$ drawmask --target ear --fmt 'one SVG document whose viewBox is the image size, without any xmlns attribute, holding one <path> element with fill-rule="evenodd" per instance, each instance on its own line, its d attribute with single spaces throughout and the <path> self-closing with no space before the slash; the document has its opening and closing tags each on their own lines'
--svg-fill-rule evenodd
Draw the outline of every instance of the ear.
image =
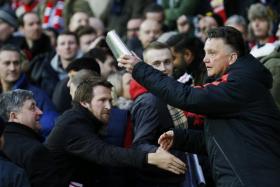
<svg viewBox="0 0 280 187">
<path fill-rule="evenodd" d="M 231 65 L 236 62 L 236 61 L 238 57 L 237 53 L 232 53 L 229 58 L 230 58 L 229 61 L 229 65 Z"/>
<path fill-rule="evenodd" d="M 194 57 L 192 53 L 189 49 L 185 49 L 187 50 L 184 50 L 184 55 L 183 53 L 184 60 L 186 63 L 187 64 L 191 64 L 191 62 L 192 62 Z"/>
<path fill-rule="evenodd" d="M 86 108 L 89 109 L 90 107 L 89 103 L 85 102 L 80 102 L 81 105 Z"/>
<path fill-rule="evenodd" d="M 10 112 L 9 117 L 9 122 L 13 122 L 17 121 L 17 113 L 15 112 Z"/>
</svg>

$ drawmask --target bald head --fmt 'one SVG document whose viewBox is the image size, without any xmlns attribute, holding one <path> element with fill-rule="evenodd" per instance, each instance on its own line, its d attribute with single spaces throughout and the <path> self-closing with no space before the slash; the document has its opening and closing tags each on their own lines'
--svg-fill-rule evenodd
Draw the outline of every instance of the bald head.
<svg viewBox="0 0 280 187">
<path fill-rule="evenodd" d="M 147 19 L 145 20 L 144 20 L 140 26 L 139 34 L 139 38 L 144 48 L 153 41 L 154 41 L 160 36 L 161 32 L 161 24 L 158 22 L 154 20 Z"/>
</svg>

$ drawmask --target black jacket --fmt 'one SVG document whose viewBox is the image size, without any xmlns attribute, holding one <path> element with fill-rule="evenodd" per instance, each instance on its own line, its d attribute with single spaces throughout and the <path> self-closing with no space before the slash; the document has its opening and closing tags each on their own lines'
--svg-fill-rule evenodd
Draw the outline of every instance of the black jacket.
<svg viewBox="0 0 280 187">
<path fill-rule="evenodd" d="M 51 52 L 47 53 L 41 54 L 37 56 L 31 61 L 30 62 L 29 69 L 27 73 L 29 78 L 30 78 L 31 82 L 37 85 L 46 92 L 49 96 L 51 99 L 56 85 L 59 81 L 59 78 L 57 72 L 52 68 L 51 63 L 52 58 L 54 57 L 56 53 L 54 52 Z"/>
<path fill-rule="evenodd" d="M 60 186 L 55 166 L 49 151 L 41 142 L 42 139 L 40 135 L 30 128 L 21 124 L 15 123 L 8 123 L 4 132 L 5 143 L 3 151 L 12 161 L 21 167 L 24 168 L 27 173 L 29 179 L 32 187 L 51 187 Z"/>
<path fill-rule="evenodd" d="M 131 112 L 133 127 L 134 138 L 133 139 L 133 146 L 138 149 L 151 153 L 156 151 L 159 145 L 158 145 L 157 141 L 160 135 L 174 127 L 173 122 L 166 104 L 152 94 L 150 93 L 143 93 L 137 97 L 132 106 Z M 179 175 L 173 174 L 167 171 L 162 170 L 153 166 L 151 166 L 146 168 L 139 171 L 138 177 L 147 183 L 153 184 L 159 186 L 178 186 L 184 179 L 184 175 Z M 184 152 L 172 150 L 172 154 L 178 157 L 185 162 L 186 156 Z"/>
<path fill-rule="evenodd" d="M 131 166 L 139 168 L 144 167 L 146 162 L 146 154 L 140 151 L 118 147 L 105 143 L 101 138 L 100 131 L 104 125 L 92 115 L 92 113 L 85 108 L 78 104 L 75 104 L 72 109 L 65 112 L 58 120 L 55 127 L 52 131 L 47 140 L 47 146 L 54 154 L 56 163 L 59 168 L 60 172 L 64 176 L 63 180 L 81 183 L 86 187 L 99 186 L 103 186 L 103 181 L 106 180 L 106 176 L 102 175 L 104 166 L 117 166 L 115 167 Z"/>
<path fill-rule="evenodd" d="M 0 151 L 0 186 L 3 187 L 30 187 L 30 186 L 27 175 L 24 170 L 13 163 L 6 157 L 2 151 Z"/>
<path fill-rule="evenodd" d="M 280 114 L 269 91 L 271 87 L 272 79 L 271 75 L 265 67 L 250 54 L 240 58 L 228 68 L 227 72 L 218 80 L 199 88 L 194 88 L 171 79 L 144 63 L 138 63 L 133 70 L 133 77 L 155 95 L 159 96 L 170 104 L 185 110 L 206 115 L 204 130 L 204 134 L 187 130 L 183 131 L 175 130 L 175 136 L 174 145 L 190 152 L 206 152 L 206 148 L 209 156 L 214 178 L 217 186 L 250 186 L 259 187 L 267 186 L 274 187 L 279 186 L 280 170 Z"/>
</svg>

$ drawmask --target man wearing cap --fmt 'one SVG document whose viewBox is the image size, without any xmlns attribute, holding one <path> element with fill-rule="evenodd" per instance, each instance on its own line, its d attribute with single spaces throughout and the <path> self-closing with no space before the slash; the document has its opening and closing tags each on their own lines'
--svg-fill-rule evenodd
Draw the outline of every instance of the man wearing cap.
<svg viewBox="0 0 280 187">
<path fill-rule="evenodd" d="M 2 135 L 5 127 L 5 124 L 2 118 L 0 116 L 0 167 L 0 186 L 19 187 L 30 187 L 30 185 L 26 174 L 24 170 L 11 162 L 2 151 L 2 148 L 4 143 L 4 139 Z"/>
<path fill-rule="evenodd" d="M 13 36 L 13 34 L 16 30 L 18 26 L 17 18 L 16 17 L 13 12 L 8 11 L 3 9 L 0 9 L 0 34 L 1 32 L 0 39 L 0 47 L 5 44 L 12 44 L 17 46 L 19 45 L 18 41 L 19 43 L 18 37 Z"/>
</svg>

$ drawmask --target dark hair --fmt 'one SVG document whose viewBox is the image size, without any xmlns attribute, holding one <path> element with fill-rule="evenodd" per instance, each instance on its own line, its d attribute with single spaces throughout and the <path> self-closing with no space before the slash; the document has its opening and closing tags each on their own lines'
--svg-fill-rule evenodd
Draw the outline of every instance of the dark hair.
<svg viewBox="0 0 280 187">
<path fill-rule="evenodd" d="M 104 63 L 107 58 L 107 55 L 109 55 L 113 57 L 113 55 L 111 51 L 109 50 L 108 50 L 101 48 L 92 48 L 94 49 L 90 49 L 85 55 L 85 57 L 88 57 L 93 58 L 98 60 L 102 63 Z"/>
<path fill-rule="evenodd" d="M 71 71 L 78 71 L 84 69 L 92 70 L 93 71 L 100 75 L 100 69 L 99 65 L 94 58 L 86 57 L 83 57 L 76 59 L 69 64 L 66 69 L 66 72 L 69 73 Z"/>
<path fill-rule="evenodd" d="M 47 27 L 47 28 L 43 30 L 48 31 L 49 31 L 53 33 L 56 39 L 58 37 L 59 33 L 57 30 L 52 27 Z"/>
<path fill-rule="evenodd" d="M 67 30 L 65 31 L 64 31 L 60 33 L 59 34 L 57 38 L 60 36 L 65 35 L 67 35 L 74 36 L 77 43 L 78 45 L 79 43 L 79 42 L 77 34 L 74 32 L 72 32 Z"/>
<path fill-rule="evenodd" d="M 159 13 L 160 12 L 164 12 L 164 8 L 162 6 L 155 3 L 153 3 L 149 5 L 144 9 L 144 15 L 149 12 Z"/>
<path fill-rule="evenodd" d="M 5 44 L 7 45 L 3 45 L 0 49 L 0 53 L 3 51 L 13 51 L 18 53 L 21 54 L 20 49 L 16 46 L 12 44 Z"/>
<path fill-rule="evenodd" d="M 93 93 L 93 88 L 97 86 L 103 86 L 110 89 L 112 88 L 112 84 L 106 80 L 105 80 L 101 78 L 99 79 L 94 79 L 86 80 L 82 82 L 78 85 L 76 92 L 75 90 L 75 95 L 73 100 L 78 103 L 81 102 L 90 102 L 94 96 Z"/>
<path fill-rule="evenodd" d="M 174 36 L 170 38 L 167 42 L 174 50 L 175 52 L 183 54 L 185 50 L 189 50 L 192 54 L 194 58 L 193 59 L 193 60 L 189 65 L 185 67 L 186 69 L 184 70 L 193 75 L 195 85 L 204 83 L 205 79 L 206 69 L 204 62 L 203 64 L 203 59 L 205 55 L 205 53 L 203 49 L 204 45 L 202 41 L 196 37 L 190 34 L 186 34 L 182 33 Z"/>
<path fill-rule="evenodd" d="M 225 43 L 231 47 L 235 52 L 237 52 L 238 57 L 243 56 L 244 56 L 246 52 L 245 43 L 241 32 L 234 28 L 229 26 L 223 26 L 225 27 L 220 27 L 211 29 L 207 32 L 208 36 L 207 37 L 208 39 L 215 38 L 219 38 L 223 39 Z"/>
<path fill-rule="evenodd" d="M 25 15 L 29 14 L 33 14 L 37 16 L 38 17 L 40 22 L 41 22 L 39 15 L 35 12 L 31 12 L 33 11 L 29 12 L 26 12 L 21 15 L 18 19 L 18 22 L 20 26 L 24 26 L 24 19 Z"/>
<path fill-rule="evenodd" d="M 79 38 L 84 35 L 93 34 L 97 34 L 96 30 L 92 27 L 90 26 L 79 26 L 76 31 L 76 33 L 78 37 Z"/>
</svg>

